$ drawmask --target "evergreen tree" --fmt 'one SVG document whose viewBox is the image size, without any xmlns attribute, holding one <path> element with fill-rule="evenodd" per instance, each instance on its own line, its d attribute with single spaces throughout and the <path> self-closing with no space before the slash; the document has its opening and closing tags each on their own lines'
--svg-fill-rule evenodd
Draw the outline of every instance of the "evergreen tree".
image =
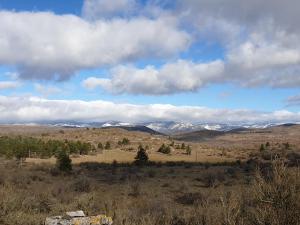
<svg viewBox="0 0 300 225">
<path fill-rule="evenodd" d="M 146 151 L 141 144 L 138 148 L 138 150 L 137 154 L 135 158 L 135 163 L 138 165 L 143 165 L 147 163 L 149 159 L 148 155 Z"/>
<path fill-rule="evenodd" d="M 98 149 L 103 150 L 103 145 L 100 141 L 98 144 Z"/>
<path fill-rule="evenodd" d="M 164 144 L 162 144 L 162 145 L 158 150 L 158 152 L 160 152 L 164 154 L 170 154 L 171 153 L 171 149 L 170 146 L 168 146 Z"/>
<path fill-rule="evenodd" d="M 72 169 L 72 161 L 69 156 L 64 150 L 60 150 L 57 156 L 57 161 L 56 161 L 58 169 L 61 171 L 66 172 L 70 172 Z"/>
<path fill-rule="evenodd" d="M 192 150 L 189 144 L 186 149 L 186 151 L 187 155 L 191 155 Z"/>
<path fill-rule="evenodd" d="M 186 148 L 185 143 L 182 143 L 181 148 L 181 149 L 185 149 Z"/>
<path fill-rule="evenodd" d="M 111 149 L 111 145 L 109 141 L 107 141 L 105 145 L 105 149 L 107 150 Z"/>
</svg>

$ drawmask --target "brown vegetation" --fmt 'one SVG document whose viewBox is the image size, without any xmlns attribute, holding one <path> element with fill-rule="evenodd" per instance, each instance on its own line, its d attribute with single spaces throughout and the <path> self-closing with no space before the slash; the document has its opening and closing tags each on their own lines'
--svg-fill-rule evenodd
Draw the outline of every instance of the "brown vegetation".
<svg viewBox="0 0 300 225">
<path fill-rule="evenodd" d="M 27 132 L 18 127 L 6 129 L 2 128 L 0 134 L 12 136 L 20 135 L 33 137 L 44 140 L 65 140 L 91 143 L 97 149 L 85 157 L 78 154 L 71 155 L 73 167 L 67 173 L 58 170 L 55 158 L 43 159 L 29 157 L 21 166 L 16 160 L 0 158 L 0 225 L 35 225 L 42 224 L 47 216 L 63 214 L 65 211 L 84 210 L 89 216 L 103 213 L 113 217 L 115 225 L 255 225 L 299 225 L 300 217 L 300 203 L 299 144 L 295 137 L 300 134 L 294 127 L 291 133 L 283 134 L 282 128 L 274 133 L 266 133 L 263 138 L 257 138 L 256 134 L 235 133 L 231 138 L 227 135 L 199 142 L 180 142 L 167 137 L 138 132 L 131 132 L 120 129 L 95 129 L 27 128 Z M 163 144 L 170 147 L 170 153 L 164 154 L 158 151 Z M 137 152 L 142 148 L 144 153 L 137 157 Z M 132 163 L 138 159 L 146 159 L 141 163 Z M 109 141 L 110 148 L 104 149 Z M 192 149 L 189 155 L 187 152 L 188 147 Z M 245 146 L 247 134 L 249 143 Z M 141 143 L 144 147 L 137 148 Z"/>
<path fill-rule="evenodd" d="M 260 170 L 247 169 L 247 163 L 227 165 L 210 165 L 178 163 L 160 164 L 155 163 L 141 167 L 128 164 L 120 164 L 116 162 L 112 164 L 86 163 L 75 166 L 70 174 L 52 173 L 53 165 L 37 165 L 27 164 L 20 169 L 11 161 L 1 160 L 0 199 L 0 224 L 7 225 L 30 225 L 43 224 L 45 216 L 62 214 L 64 211 L 82 209 L 90 215 L 94 214 L 105 213 L 114 218 L 115 224 L 132 225 L 173 225 L 177 224 L 188 225 L 209 224 L 248 225 L 265 224 L 284 225 L 298 225 L 300 220 L 300 180 L 298 168 L 288 168 L 281 162 L 275 162 L 257 165 Z"/>
</svg>

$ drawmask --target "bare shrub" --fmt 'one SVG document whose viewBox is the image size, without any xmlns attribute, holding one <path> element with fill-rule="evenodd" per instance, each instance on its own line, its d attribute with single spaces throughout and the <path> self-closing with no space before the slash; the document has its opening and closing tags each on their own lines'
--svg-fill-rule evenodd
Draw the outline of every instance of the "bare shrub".
<svg viewBox="0 0 300 225">
<path fill-rule="evenodd" d="M 253 224 L 261 224 L 284 225 L 288 224 L 291 225 L 299 225 L 300 217 L 300 180 L 299 171 L 288 171 L 283 162 L 277 161 L 272 164 L 273 175 L 271 180 L 263 177 L 261 173 L 257 173 L 256 177 L 256 181 L 253 187 L 254 200 L 256 205 L 252 215 Z"/>
<path fill-rule="evenodd" d="M 175 201 L 180 204 L 185 205 L 192 205 L 197 204 L 204 205 L 204 204 L 207 200 L 207 198 L 201 193 L 186 193 L 176 198 Z"/>
<path fill-rule="evenodd" d="M 217 183 L 217 177 L 216 173 L 210 172 L 206 172 L 208 173 L 205 173 L 201 179 L 201 180 L 207 188 L 208 187 L 215 187 Z"/>
<path fill-rule="evenodd" d="M 240 195 L 233 194 L 232 192 L 227 192 L 220 198 L 222 209 L 221 207 L 222 215 L 222 224 L 225 225 L 241 225 L 245 224 L 244 219 L 244 217 L 242 207 L 242 200 Z"/>
<path fill-rule="evenodd" d="M 141 194 L 141 187 L 139 183 L 138 182 L 134 182 L 136 183 L 131 184 L 130 188 L 131 188 L 129 195 L 134 197 L 136 198 L 140 196 Z"/>
<path fill-rule="evenodd" d="M 147 173 L 149 178 L 154 178 L 156 176 L 156 172 L 153 170 L 149 170 L 151 171 L 147 171 L 149 172 Z"/>
<path fill-rule="evenodd" d="M 75 181 L 72 185 L 74 191 L 79 192 L 90 192 L 91 188 L 91 187 L 90 183 L 88 179 L 84 177 L 80 177 L 79 179 Z"/>
</svg>

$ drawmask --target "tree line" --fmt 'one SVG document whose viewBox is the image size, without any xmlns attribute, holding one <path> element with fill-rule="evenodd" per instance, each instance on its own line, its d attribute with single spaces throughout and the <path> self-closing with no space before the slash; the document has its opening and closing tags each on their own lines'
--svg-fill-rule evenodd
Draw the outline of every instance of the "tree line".
<svg viewBox="0 0 300 225">
<path fill-rule="evenodd" d="M 90 143 L 78 141 L 62 140 L 43 140 L 38 138 L 17 136 L 15 137 L 2 136 L 0 139 L 0 157 L 23 159 L 22 158 L 34 157 L 39 158 L 49 158 L 53 156 L 57 156 L 61 151 L 65 152 L 67 154 L 76 154 L 85 155 L 90 152 L 95 151 L 95 147 Z"/>
</svg>

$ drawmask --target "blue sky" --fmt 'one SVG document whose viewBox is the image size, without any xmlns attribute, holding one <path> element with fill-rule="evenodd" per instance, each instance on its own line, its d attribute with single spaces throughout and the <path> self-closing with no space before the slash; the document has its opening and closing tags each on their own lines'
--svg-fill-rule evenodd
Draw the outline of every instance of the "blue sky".
<svg viewBox="0 0 300 225">
<path fill-rule="evenodd" d="M 69 0 L 65 2 L 58 0 L 26 0 L 0 0 L 0 31 L 3 35 L 0 39 L 0 94 L 4 100 L 0 104 L 4 110 L 4 115 L 8 109 L 4 101 L 15 100 L 14 107 L 18 112 L 14 115 L 0 118 L 3 123 L 8 119 L 12 121 L 36 121 L 30 116 L 26 115 L 28 102 L 36 111 L 38 120 L 48 119 L 46 111 L 50 114 L 59 99 L 71 105 L 81 101 L 93 107 L 104 107 L 92 102 L 100 101 L 114 105 L 116 111 L 127 103 L 133 107 L 128 112 L 131 116 L 110 117 L 91 113 L 84 115 L 79 106 L 75 105 L 77 112 L 73 119 L 84 120 L 121 120 L 142 121 L 142 111 L 135 112 L 136 108 L 160 105 L 160 111 L 154 117 L 144 115 L 151 120 L 166 120 L 173 115 L 175 120 L 198 122 L 227 121 L 231 122 L 246 121 L 260 121 L 300 121 L 300 80 L 299 76 L 300 68 L 300 31 L 294 22 L 300 16 L 290 8 L 293 3 L 298 5 L 297 1 L 289 0 L 287 4 L 275 6 L 268 0 L 255 9 L 255 4 L 229 0 L 226 5 L 214 0 L 185 0 L 181 1 L 155 0 L 144 1 L 132 0 L 84 0 Z M 203 115 L 202 108 L 216 112 L 211 117 Z M 32 98 L 47 101 L 47 105 L 36 105 Z M 51 120 L 67 119 L 56 114 Z M 181 112 L 192 113 L 186 108 L 192 108 L 193 117 Z M 232 5 L 242 8 L 241 12 L 233 9 Z M 226 112 L 221 118 L 212 117 Z M 277 8 L 283 9 L 279 14 Z M 173 109 L 164 110 L 169 107 Z"/>
</svg>

